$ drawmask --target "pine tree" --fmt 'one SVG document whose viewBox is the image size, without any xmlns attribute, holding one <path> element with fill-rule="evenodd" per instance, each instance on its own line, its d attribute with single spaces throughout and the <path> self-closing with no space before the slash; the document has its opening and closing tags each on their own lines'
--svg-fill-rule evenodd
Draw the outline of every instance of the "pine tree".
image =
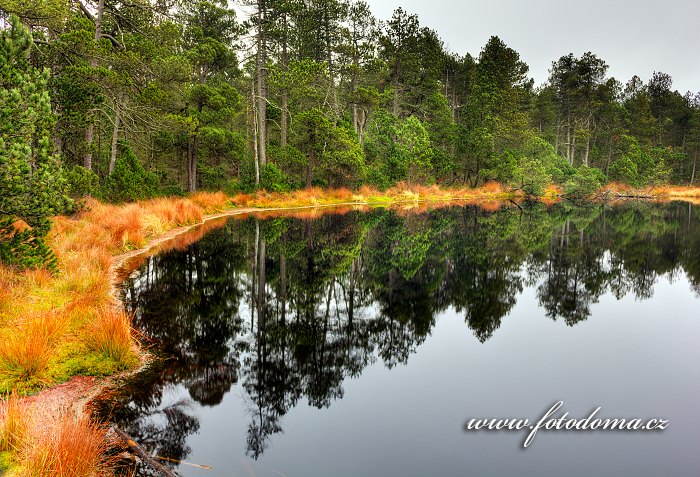
<svg viewBox="0 0 700 477">
<path fill-rule="evenodd" d="M 48 230 L 50 216 L 63 211 L 71 205 L 65 193 L 67 185 L 58 156 L 54 154 L 50 138 L 54 119 L 52 114 L 50 99 L 46 88 L 49 75 L 48 70 L 40 71 L 30 65 L 29 54 L 33 44 L 32 36 L 15 15 L 10 20 L 10 28 L 0 31 L 0 240 L 0 259 L 4 262 L 10 262 L 22 265 L 37 265 L 36 257 L 47 255 L 41 239 Z M 22 220 L 34 229 L 30 233 L 16 233 L 11 223 Z"/>
</svg>

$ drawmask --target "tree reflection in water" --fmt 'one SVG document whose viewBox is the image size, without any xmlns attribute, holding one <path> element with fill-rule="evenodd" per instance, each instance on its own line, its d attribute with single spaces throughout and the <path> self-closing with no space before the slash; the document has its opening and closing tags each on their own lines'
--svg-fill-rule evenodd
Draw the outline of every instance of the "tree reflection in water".
<svg viewBox="0 0 700 477">
<path fill-rule="evenodd" d="M 322 409 L 343 396 L 344 379 L 359 376 L 368 365 L 378 360 L 388 367 L 404 364 L 431 332 L 438 314 L 451 307 L 464 315 L 465 323 L 482 343 L 492 338 L 526 286 L 535 286 L 540 305 L 548 317 L 573 325 L 591 316 L 591 305 L 608 292 L 619 298 L 629 293 L 640 299 L 650 298 L 659 275 L 686 273 L 697 294 L 700 290 L 700 234 L 697 209 L 688 204 L 632 204 L 613 207 L 595 206 L 580 208 L 564 205 L 547 208 L 539 204 L 488 212 L 475 207 L 453 207 L 412 215 L 383 210 L 327 215 L 313 221 L 284 218 L 234 220 L 185 250 L 154 256 L 124 284 L 123 300 L 135 315 L 136 325 L 168 359 L 135 379 L 109 412 L 113 419 L 152 453 L 178 460 L 188 457 L 187 437 L 200 429 L 186 402 L 167 402 L 168 389 L 183 385 L 192 400 L 202 406 L 216 406 L 238 381 L 251 416 L 247 432 L 247 454 L 256 459 L 268 448 L 270 436 L 282 431 L 281 418 L 301 400 Z"/>
</svg>

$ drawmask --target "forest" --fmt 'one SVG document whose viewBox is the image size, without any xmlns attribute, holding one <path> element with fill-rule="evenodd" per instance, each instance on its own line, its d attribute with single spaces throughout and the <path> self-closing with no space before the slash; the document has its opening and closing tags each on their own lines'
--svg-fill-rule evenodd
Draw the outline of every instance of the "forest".
<svg viewBox="0 0 700 477">
<path fill-rule="evenodd" d="M 209 190 L 233 194 L 258 190 L 281 192 L 310 187 L 356 189 L 364 184 L 382 190 L 398 183 L 476 187 L 492 180 L 530 195 L 541 195 L 547 185 L 558 184 L 566 194 L 588 195 L 606 182 L 618 182 L 646 189 L 663 184 L 694 184 L 700 145 L 700 94 L 675 92 L 670 75 L 658 71 L 647 83 L 636 76 L 628 80 L 608 77 L 606 61 L 590 52 L 578 57 L 570 53 L 553 61 L 547 83 L 536 86 L 518 52 L 494 35 L 476 57 L 449 51 L 437 32 L 421 24 L 417 16 L 398 8 L 388 20 L 377 19 L 362 0 L 241 0 L 232 7 L 226 1 L 132 0 L 1 0 L 0 5 L 0 236 L 14 238 L 19 218 L 38 239 L 49 229 L 49 217 L 76 210 L 85 196 L 116 203 Z M 1 260 L 10 263 L 27 237 L 0 248 Z M 46 263 L 49 250 L 39 250 L 40 262 Z"/>
</svg>

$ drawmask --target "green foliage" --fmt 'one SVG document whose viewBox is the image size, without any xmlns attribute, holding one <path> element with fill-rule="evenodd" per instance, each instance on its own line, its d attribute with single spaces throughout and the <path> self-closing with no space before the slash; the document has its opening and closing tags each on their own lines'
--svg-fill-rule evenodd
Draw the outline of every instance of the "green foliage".
<svg viewBox="0 0 700 477">
<path fill-rule="evenodd" d="M 52 257 L 43 243 L 42 237 L 48 230 L 50 216 L 67 210 L 72 204 L 68 197 L 66 179 L 58 156 L 54 154 L 50 138 L 54 120 L 49 96 L 46 87 L 49 75 L 48 70 L 41 71 L 30 65 L 28 59 L 32 43 L 32 35 L 13 15 L 10 19 L 10 28 L 0 32 L 0 213 L 2 217 L 0 233 L 1 244 L 0 261 L 25 266 L 52 265 Z M 19 218 L 34 228 L 31 232 L 15 233 L 7 227 Z"/>
<path fill-rule="evenodd" d="M 537 157 L 526 156 L 519 161 L 518 168 L 521 179 L 521 187 L 526 194 L 533 196 L 542 196 L 547 185 L 551 183 L 552 177 L 542 159 Z"/>
<path fill-rule="evenodd" d="M 608 178 L 612 181 L 617 181 L 632 185 L 637 185 L 639 182 L 639 176 L 636 163 L 633 160 L 629 155 L 624 154 L 612 163 L 608 169 Z"/>
<path fill-rule="evenodd" d="M 544 139 L 538 137 L 534 137 L 529 140 L 525 146 L 525 153 L 541 162 L 554 183 L 559 184 L 564 184 L 577 170 L 569 164 L 566 159 L 556 153 L 553 146 Z"/>
<path fill-rule="evenodd" d="M 333 187 L 348 186 L 354 186 L 364 177 L 364 154 L 355 135 L 347 125 L 341 124 L 337 125 L 325 116 L 321 110 L 315 108 L 298 114 L 295 118 L 293 143 L 295 147 L 305 155 L 305 185 L 310 186 L 315 183 Z"/>
<path fill-rule="evenodd" d="M 414 183 L 427 183 L 431 181 L 431 170 L 432 166 L 431 162 L 434 156 L 428 133 L 421 121 L 414 116 L 410 116 L 397 127 L 396 132 L 396 144 L 395 153 L 392 159 L 396 173 L 395 179 L 405 179 L 409 182 Z"/>
<path fill-rule="evenodd" d="M 7 218 L 0 218 L 0 263 L 21 268 L 38 268 L 43 267 L 55 272 L 57 268 L 57 260 L 52 250 L 45 244 L 43 232 L 35 229 L 19 230 L 15 228 L 11 219 Z"/>
<path fill-rule="evenodd" d="M 267 163 L 262 170 L 260 183 L 262 188 L 269 191 L 278 192 L 286 192 L 292 189 L 289 180 L 289 179 L 275 164 Z"/>
<path fill-rule="evenodd" d="M 585 198 L 595 193 L 603 185 L 605 178 L 604 174 L 598 169 L 582 165 L 577 169 L 575 173 L 564 185 L 564 191 L 566 195 L 576 198 Z"/>
<path fill-rule="evenodd" d="M 74 199 L 79 199 L 88 196 L 100 196 L 101 194 L 99 176 L 92 171 L 86 169 L 82 166 L 76 165 L 66 170 L 66 178 L 69 185 L 69 195 Z"/>
<path fill-rule="evenodd" d="M 649 147 L 642 147 L 636 138 L 629 136 L 623 136 L 620 147 L 620 155 L 608 168 L 608 178 L 613 181 L 618 181 L 638 187 L 660 185 L 669 182 L 672 172 L 669 163 L 674 164 L 680 160 L 678 153 L 671 148 Z"/>
<path fill-rule="evenodd" d="M 145 170 L 132 151 L 125 143 L 121 143 L 119 156 L 116 162 L 114 172 L 104 180 L 102 189 L 104 197 L 109 201 L 118 202 L 123 202 L 132 201 L 150 198 L 157 196 L 160 192 L 158 188 L 158 178 L 156 174 Z"/>
</svg>

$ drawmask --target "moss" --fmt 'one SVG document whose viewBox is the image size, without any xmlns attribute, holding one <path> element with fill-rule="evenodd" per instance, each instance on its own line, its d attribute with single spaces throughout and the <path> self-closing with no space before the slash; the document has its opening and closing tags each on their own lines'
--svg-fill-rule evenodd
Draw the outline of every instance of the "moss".
<svg viewBox="0 0 700 477">
<path fill-rule="evenodd" d="M 4 452 L 0 452 L 0 475 L 8 477 L 14 474 L 14 472 L 16 469 L 16 465 L 14 462 L 12 453 L 8 451 Z"/>
</svg>

